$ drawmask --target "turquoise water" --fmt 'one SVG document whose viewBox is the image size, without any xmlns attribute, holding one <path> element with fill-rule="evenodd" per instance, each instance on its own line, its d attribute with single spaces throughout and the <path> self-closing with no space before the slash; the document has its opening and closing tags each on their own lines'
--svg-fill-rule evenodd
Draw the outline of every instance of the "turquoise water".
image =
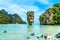
<svg viewBox="0 0 60 40">
<path fill-rule="evenodd" d="M 38 40 L 37 37 L 38 36 L 42 35 L 43 34 L 47 35 L 50 34 L 53 36 L 56 36 L 54 35 L 60 32 L 60 26 L 54 25 L 56 26 L 48 25 L 31 25 L 33 26 L 29 25 L 31 26 L 24 24 L 0 24 L 0 40 L 30 40 L 26 38 L 28 38 L 28 37 L 32 40 Z M 6 32 L 8 33 L 4 33 L 4 30 L 8 31 Z M 34 33 L 34 36 L 31 35 L 31 33 Z"/>
</svg>

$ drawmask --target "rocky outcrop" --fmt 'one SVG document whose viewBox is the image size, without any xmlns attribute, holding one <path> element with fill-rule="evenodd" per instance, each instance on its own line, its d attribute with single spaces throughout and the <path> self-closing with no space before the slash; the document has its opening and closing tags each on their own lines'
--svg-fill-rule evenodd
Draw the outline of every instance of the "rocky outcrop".
<svg viewBox="0 0 60 40">
<path fill-rule="evenodd" d="M 52 9 L 48 9 L 48 11 L 47 9 L 44 15 L 43 13 L 40 17 L 40 24 L 52 24 L 53 20 L 53 13 L 51 12 L 50 14 L 50 10 Z"/>
<path fill-rule="evenodd" d="M 26 24 L 26 22 L 22 20 L 22 19 L 17 13 L 13 14 L 8 14 L 8 12 L 7 12 L 3 9 L 1 10 L 0 11 L 0 24 L 17 24 L 15 23 L 22 24 Z"/>
<path fill-rule="evenodd" d="M 28 11 L 27 14 L 27 19 L 29 26 L 30 24 L 31 26 L 34 21 L 34 12 L 32 11 Z"/>
<path fill-rule="evenodd" d="M 13 13 L 11 20 L 12 18 L 12 23 L 15 24 L 25 24 L 27 23 L 23 21 L 20 16 L 16 13 L 14 15 Z"/>
<path fill-rule="evenodd" d="M 45 25 L 43 24 L 47 25 L 58 24 L 60 24 L 60 3 L 56 3 L 58 4 L 53 5 L 53 7 L 48 9 L 41 15 L 39 19 L 40 23 L 40 24 Z"/>
</svg>

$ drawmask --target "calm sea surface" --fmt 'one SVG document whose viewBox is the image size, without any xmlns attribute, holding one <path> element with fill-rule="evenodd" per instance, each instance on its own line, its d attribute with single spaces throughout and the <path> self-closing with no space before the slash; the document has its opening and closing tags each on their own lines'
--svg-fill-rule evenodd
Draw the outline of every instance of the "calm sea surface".
<svg viewBox="0 0 60 40">
<path fill-rule="evenodd" d="M 60 26 L 56 25 L 54 26 L 50 25 L 52 26 L 48 25 L 31 25 L 33 26 L 29 25 L 31 26 L 24 24 L 0 24 L 0 40 L 28 40 L 29 39 L 34 40 L 38 40 L 37 37 L 38 36 L 45 35 L 43 34 L 48 35 L 49 35 L 49 34 L 53 36 L 56 36 L 54 35 L 60 32 Z M 35 35 L 30 35 L 33 33 Z M 6 33 L 3 32 L 6 30 Z"/>
</svg>

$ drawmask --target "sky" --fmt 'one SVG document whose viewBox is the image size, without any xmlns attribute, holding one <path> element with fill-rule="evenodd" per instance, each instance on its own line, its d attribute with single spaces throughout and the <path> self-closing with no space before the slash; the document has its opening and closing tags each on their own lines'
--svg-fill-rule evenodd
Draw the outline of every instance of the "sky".
<svg viewBox="0 0 60 40">
<path fill-rule="evenodd" d="M 60 3 L 60 0 L 0 0 L 0 10 L 3 9 L 4 9 L 10 14 L 12 14 L 17 13 L 23 20 L 27 22 L 27 13 L 26 15 L 27 11 L 34 11 L 34 24 L 39 24 L 39 16 L 47 10 L 47 9 L 52 7 L 54 5 L 52 4 Z"/>
</svg>

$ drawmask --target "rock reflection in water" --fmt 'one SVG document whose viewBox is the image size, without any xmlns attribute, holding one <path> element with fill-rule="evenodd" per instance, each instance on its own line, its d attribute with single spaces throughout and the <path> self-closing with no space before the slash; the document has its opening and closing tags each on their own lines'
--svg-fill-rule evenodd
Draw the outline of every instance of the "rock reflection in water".
<svg viewBox="0 0 60 40">
<path fill-rule="evenodd" d="M 33 26 L 32 25 L 28 25 L 28 39 L 31 40 L 35 40 L 34 36 L 35 38 L 35 34 L 33 30 Z"/>
</svg>

